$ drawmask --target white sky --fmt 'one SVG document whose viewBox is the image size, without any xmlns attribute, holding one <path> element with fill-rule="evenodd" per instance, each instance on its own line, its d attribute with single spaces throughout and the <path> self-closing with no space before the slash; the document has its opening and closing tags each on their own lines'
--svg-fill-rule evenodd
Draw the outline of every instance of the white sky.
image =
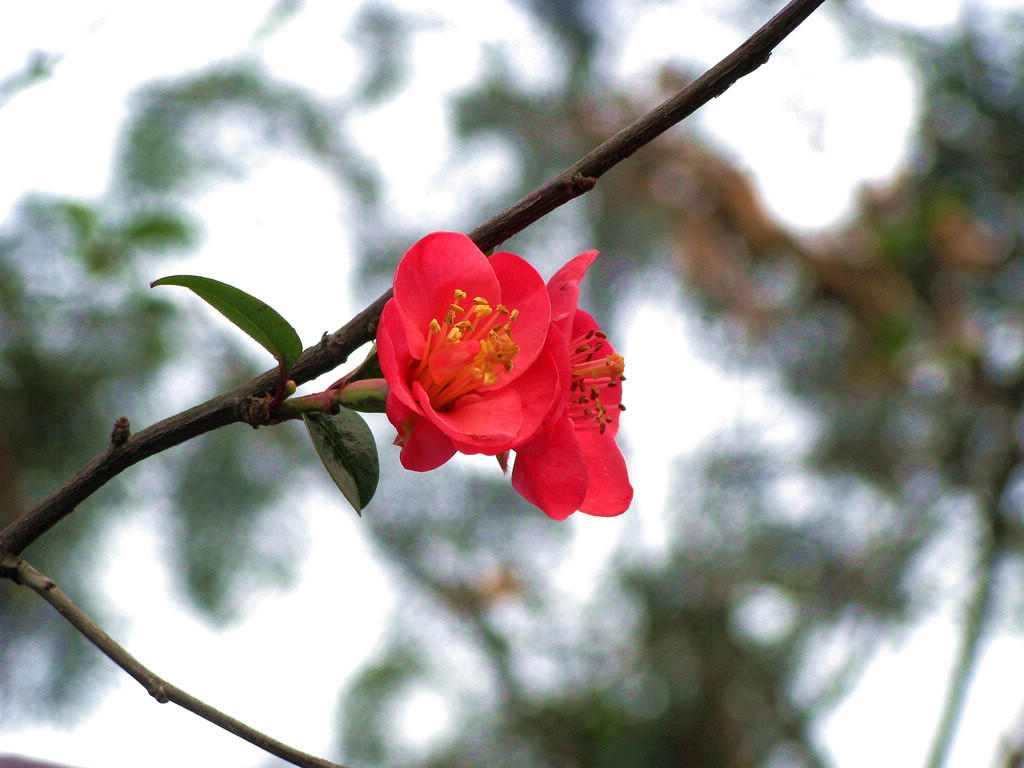
<svg viewBox="0 0 1024 768">
<path fill-rule="evenodd" d="M 358 521 L 325 483 L 305 500 L 311 542 L 296 590 L 265 595 L 253 604 L 245 622 L 224 633 L 213 633 L 176 602 L 145 514 L 121 532 L 102 579 L 112 605 L 134 623 L 116 638 L 158 674 L 286 743 L 326 756 L 333 742 L 337 697 L 346 676 L 371 654 L 387 622 L 393 594 L 386 575 L 368 553 Z M 46 0 L 18 4 L 0 3 L 0 74 L 18 70 L 32 49 L 66 53 L 53 78 L 21 93 L 0 109 L 0 221 L 26 190 L 97 198 L 108 184 L 114 140 L 133 88 L 151 78 L 181 74 L 243 50 L 270 4 L 267 0 L 183 0 L 177 3 Z M 703 109 L 698 120 L 739 163 L 753 171 L 771 208 L 794 225 L 814 229 L 843 217 L 858 183 L 889 178 L 905 158 L 917 94 L 904 65 L 887 57 L 850 58 L 840 34 L 819 14 L 794 34 L 764 67 Z M 689 321 L 656 308 L 667 298 L 659 295 L 640 305 L 624 343 L 633 394 L 623 429 L 634 468 L 644 467 L 631 512 L 613 521 L 573 517 L 578 553 L 608 552 L 624 535 L 657 547 L 672 458 L 690 453 L 724 426 L 750 424 L 771 444 L 793 446 L 800 419 L 767 377 L 728 377 L 698 357 Z M 243 288 L 267 300 L 293 322 L 306 344 L 341 324 L 358 307 L 342 290 L 347 250 L 344 202 L 324 174 L 294 159 L 272 158 L 243 183 L 218 184 L 195 201 L 206 228 L 202 250 L 178 269 L 229 279 L 235 267 L 229 254 L 275 254 L 294 247 L 296 230 L 309 235 L 302 257 L 339 266 L 337 280 L 311 284 L 298 274 L 248 275 Z M 448 22 L 419 37 L 412 52 L 416 72 L 400 103 L 384 106 L 356 124 L 356 138 L 395 181 L 389 195 L 408 221 L 436 227 L 458 206 L 458 191 L 435 195 L 437 173 L 452 144 L 446 133 L 443 95 L 473 81 L 481 67 L 480 37 L 516 40 L 514 64 L 528 77 L 543 81 L 546 53 L 530 23 L 506 1 L 445 3 Z M 85 768 L 196 765 L 259 766 L 264 754 L 173 705 L 156 706 L 135 682 L 121 675 L 111 693 L 76 727 L 7 727 L 0 712 L 0 753 L 14 752 Z M 940 617 L 879 652 L 855 694 L 821 728 L 839 768 L 899 768 L 922 763 L 955 647 L 950 623 Z M 711 65 L 742 40 L 742 33 L 716 19 L 718 3 L 707 0 L 651 6 L 638 18 L 619 19 L 625 39 L 620 60 L 608 63 L 642 94 L 647 77 L 666 61 Z M 341 35 L 350 4 L 316 0 L 267 45 L 262 54 L 270 71 L 332 96 L 343 93 L 353 80 L 356 55 Z M 997 745 L 1024 703 L 1024 649 L 1019 639 L 998 637 L 983 662 L 950 768 L 990 765 Z M 642 394 L 643 382 L 668 376 L 682 384 L 668 449 L 648 438 L 665 431 L 663 408 Z M 961 4 L 953 0 L 901 4 L 914 22 L 941 27 L 955 19 Z M 436 142 L 436 154 L 417 152 L 397 129 L 414 103 L 421 142 Z M 579 554 L 565 566 L 576 575 L 595 568 L 600 558 Z M 666 361 L 662 340 L 669 335 L 681 341 Z M 411 720 L 431 709 L 429 702 L 409 708 Z M 324 612 L 325 584 L 338 608 Z"/>
</svg>

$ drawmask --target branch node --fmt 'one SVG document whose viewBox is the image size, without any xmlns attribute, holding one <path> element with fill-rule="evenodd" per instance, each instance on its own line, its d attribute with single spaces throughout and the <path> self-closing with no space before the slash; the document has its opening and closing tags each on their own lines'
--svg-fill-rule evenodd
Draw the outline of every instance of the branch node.
<svg viewBox="0 0 1024 768">
<path fill-rule="evenodd" d="M 256 429 L 262 426 L 267 426 L 272 423 L 271 418 L 270 403 L 272 399 L 268 396 L 254 397 L 244 398 L 240 406 L 240 420 Z"/>
<path fill-rule="evenodd" d="M 115 422 L 111 434 L 111 445 L 115 447 L 123 446 L 127 441 L 131 434 L 130 427 L 130 423 L 127 417 L 121 416 Z"/>
<path fill-rule="evenodd" d="M 18 574 L 20 565 L 22 561 L 21 558 L 15 555 L 8 555 L 4 556 L 0 556 L 0 578 L 9 578 L 15 583 L 19 585 L 23 583 Z"/>
<path fill-rule="evenodd" d="M 572 186 L 581 192 L 586 192 L 594 188 L 597 182 L 597 177 L 585 176 L 581 173 L 577 173 L 572 177 L 571 182 Z"/>
<path fill-rule="evenodd" d="M 163 683 L 157 683 L 156 685 L 149 689 L 150 694 L 158 703 L 163 704 L 167 703 L 171 700 L 165 686 Z"/>
</svg>

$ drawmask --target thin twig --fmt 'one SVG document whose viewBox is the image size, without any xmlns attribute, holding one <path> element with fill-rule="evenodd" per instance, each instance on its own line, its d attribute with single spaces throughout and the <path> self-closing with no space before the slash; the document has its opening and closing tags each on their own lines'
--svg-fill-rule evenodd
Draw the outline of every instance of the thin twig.
<svg viewBox="0 0 1024 768">
<path fill-rule="evenodd" d="M 246 421 L 255 401 L 273 391 L 279 375 L 275 368 L 233 390 L 131 435 L 125 417 L 118 420 L 108 448 L 32 509 L 0 531 L 0 577 L 8 577 L 35 590 L 106 655 L 142 685 L 158 702 L 173 702 L 261 748 L 296 765 L 317 768 L 343 768 L 335 764 L 298 751 L 272 739 L 159 678 L 121 647 L 83 612 L 48 578 L 18 556 L 27 546 L 51 528 L 109 480 L 139 461 L 204 433 L 234 422 Z M 764 63 L 774 48 L 825 0 L 794 0 L 724 60 L 677 94 L 610 138 L 574 165 L 470 233 L 470 237 L 486 252 L 553 210 L 593 188 L 599 176 Z M 319 344 L 304 351 L 290 375 L 300 385 L 343 364 L 354 350 L 374 337 L 380 313 L 391 295 L 390 290 Z"/>
<path fill-rule="evenodd" d="M 226 393 L 157 423 L 119 442 L 111 442 L 104 452 L 87 464 L 30 510 L 0 531 L 0 555 L 16 555 L 73 510 L 85 499 L 122 471 L 142 460 L 217 428 L 245 420 L 253 399 L 273 392 L 277 384 L 278 372 L 275 368 Z M 304 383 L 344 363 L 352 352 L 374 336 L 377 320 L 386 300 L 378 300 L 357 315 L 342 328 L 302 354 L 290 374 L 297 385 Z M 0 578 L 6 574 L 0 565 Z"/>
<path fill-rule="evenodd" d="M 14 581 L 29 587 L 54 607 L 62 616 L 117 665 L 142 685 L 150 695 L 160 703 L 174 703 L 243 739 L 261 749 L 301 768 L 345 768 L 340 765 L 302 752 L 270 737 L 207 704 L 154 674 L 108 635 L 65 594 L 54 582 L 22 558 L 9 558 L 3 565 L 6 572 L 11 573 Z"/>
<path fill-rule="evenodd" d="M 826 0 L 793 0 L 734 51 L 683 89 L 615 134 L 563 172 L 468 234 L 484 252 L 498 245 L 556 208 L 592 189 L 600 176 L 725 91 L 740 78 L 754 71 L 767 61 L 775 47 Z"/>
<path fill-rule="evenodd" d="M 484 252 L 494 247 L 558 207 L 592 189 L 601 175 L 629 156 L 767 61 L 773 49 L 826 0 L 794 0 L 723 60 L 672 97 L 621 130 L 562 173 L 468 234 Z M 277 371 L 269 371 L 232 391 L 145 429 L 118 446 L 111 446 L 36 506 L 0 532 L 0 555 L 17 555 L 113 477 L 135 463 L 213 429 L 244 420 L 252 399 L 274 391 Z M 344 363 L 354 350 L 374 337 L 379 315 L 392 292 L 386 292 L 343 327 L 303 353 L 290 377 L 299 385 Z M 0 566 L 0 578 L 6 574 Z"/>
</svg>

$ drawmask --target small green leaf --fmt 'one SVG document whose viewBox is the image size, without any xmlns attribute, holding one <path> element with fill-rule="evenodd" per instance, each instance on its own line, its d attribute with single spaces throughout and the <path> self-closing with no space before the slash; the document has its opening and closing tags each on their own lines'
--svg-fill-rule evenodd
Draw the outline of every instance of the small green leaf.
<svg viewBox="0 0 1024 768">
<path fill-rule="evenodd" d="M 265 303 L 233 286 L 208 278 L 190 275 L 176 275 L 162 278 L 151 283 L 151 287 L 162 285 L 175 285 L 188 288 L 220 312 L 228 319 L 265 348 L 289 371 L 302 351 L 302 344 L 294 328 L 278 313 Z"/>
<path fill-rule="evenodd" d="M 303 413 L 302 417 L 315 448 L 330 475 L 344 496 L 359 514 L 369 503 L 375 492 L 379 478 L 379 461 L 375 442 L 372 433 L 366 423 L 356 412 L 342 408 L 339 414 L 332 416 L 316 412 Z"/>
</svg>

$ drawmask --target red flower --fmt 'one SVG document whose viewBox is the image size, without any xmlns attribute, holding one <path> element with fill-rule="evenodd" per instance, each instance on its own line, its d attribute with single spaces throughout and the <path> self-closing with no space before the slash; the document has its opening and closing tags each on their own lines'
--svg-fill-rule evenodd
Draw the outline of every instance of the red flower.
<svg viewBox="0 0 1024 768">
<path fill-rule="evenodd" d="M 412 246 L 399 263 L 394 282 L 394 296 L 384 307 L 377 333 L 378 356 L 389 389 L 385 411 L 397 430 L 402 464 L 408 469 L 424 471 L 438 467 L 457 452 L 496 455 L 533 437 L 563 391 L 554 355 L 561 351 L 547 342 L 551 316 L 549 294 L 540 275 L 526 261 L 510 253 L 496 253 L 488 259 L 465 234 L 433 233 Z"/>
<path fill-rule="evenodd" d="M 577 510 L 593 515 L 610 516 L 621 514 L 630 506 L 633 494 L 624 458 L 615 440 L 622 404 L 623 358 L 614 349 L 591 316 L 578 308 L 579 284 L 598 251 L 588 251 L 573 259 L 554 275 L 548 285 L 552 315 L 549 344 L 564 373 L 560 387 L 562 396 L 535 437 L 517 447 L 512 482 L 518 492 L 554 519 L 564 519 Z"/>
</svg>

